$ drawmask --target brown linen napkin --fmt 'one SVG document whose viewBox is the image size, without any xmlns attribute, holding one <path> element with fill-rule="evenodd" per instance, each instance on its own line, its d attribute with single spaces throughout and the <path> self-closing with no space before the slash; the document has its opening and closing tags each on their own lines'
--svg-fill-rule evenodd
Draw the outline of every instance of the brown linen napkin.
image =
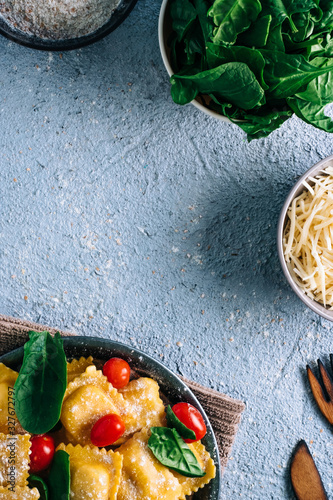
<svg viewBox="0 0 333 500">
<path fill-rule="evenodd" d="M 238 428 L 241 419 L 241 415 L 245 408 L 245 404 L 228 396 L 181 377 L 182 379 L 194 393 L 202 405 L 213 427 L 218 444 L 221 461 L 222 471 L 227 463 Z M 2 315 L 0 315 L 0 355 L 10 351 L 23 345 L 28 339 L 28 332 L 32 330 L 37 331 L 42 331 L 46 330 L 53 334 L 59 330 L 42 325 Z M 72 333 L 59 331 L 64 335 L 76 335 Z"/>
</svg>

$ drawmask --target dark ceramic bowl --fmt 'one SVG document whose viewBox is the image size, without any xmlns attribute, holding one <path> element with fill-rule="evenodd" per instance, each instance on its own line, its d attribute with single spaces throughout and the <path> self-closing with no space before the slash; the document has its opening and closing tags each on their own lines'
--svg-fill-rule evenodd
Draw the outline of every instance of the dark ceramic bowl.
<svg viewBox="0 0 333 500">
<path fill-rule="evenodd" d="M 75 358 L 83 356 L 87 357 L 90 355 L 97 359 L 106 360 L 113 356 L 120 357 L 127 360 L 131 367 L 138 375 L 151 377 L 159 383 L 162 393 L 173 404 L 183 401 L 190 403 L 199 409 L 203 416 L 207 427 L 207 433 L 203 440 L 203 443 L 214 460 L 216 467 L 216 477 L 207 485 L 192 496 L 192 500 L 218 500 L 220 493 L 220 464 L 216 440 L 210 423 L 202 407 L 194 395 L 182 381 L 166 367 L 162 364 L 146 354 L 132 347 L 110 340 L 93 337 L 64 337 L 64 348 L 68 358 Z M 0 357 L 0 361 L 12 369 L 18 369 L 23 359 L 23 346 Z"/>
<path fill-rule="evenodd" d="M 92 33 L 78 38 L 57 40 L 44 39 L 27 34 L 6 23 L 4 19 L 0 16 L 0 34 L 15 42 L 28 47 L 41 50 L 50 51 L 63 51 L 77 49 L 93 43 L 101 39 L 116 29 L 125 19 L 130 13 L 138 0 L 122 0 L 115 10 L 107 23 Z"/>
</svg>

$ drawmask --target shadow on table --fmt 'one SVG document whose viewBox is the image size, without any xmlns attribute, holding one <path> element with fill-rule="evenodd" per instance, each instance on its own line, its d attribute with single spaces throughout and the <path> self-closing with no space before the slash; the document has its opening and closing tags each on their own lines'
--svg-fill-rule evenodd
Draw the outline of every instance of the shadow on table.
<svg viewBox="0 0 333 500">
<path fill-rule="evenodd" d="M 254 181 L 236 183 L 232 181 L 214 186 L 197 205 L 196 211 L 200 216 L 194 218 L 189 235 L 184 243 L 184 249 L 193 264 L 199 264 L 202 272 L 209 281 L 213 277 L 219 281 L 223 287 L 223 280 L 240 282 L 244 285 L 250 284 L 253 289 L 278 287 L 285 282 L 278 258 L 276 243 L 277 222 L 286 192 L 286 187 L 281 188 L 269 178 L 264 176 Z"/>
</svg>

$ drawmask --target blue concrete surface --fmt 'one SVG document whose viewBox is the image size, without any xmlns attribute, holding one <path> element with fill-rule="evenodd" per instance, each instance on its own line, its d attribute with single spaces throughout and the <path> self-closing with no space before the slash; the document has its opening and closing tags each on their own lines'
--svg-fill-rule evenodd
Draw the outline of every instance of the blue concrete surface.
<svg viewBox="0 0 333 500">
<path fill-rule="evenodd" d="M 332 497 L 333 446 L 331 429 L 317 409 L 305 378 L 305 365 L 321 356 L 325 361 L 332 350 L 331 324 L 305 308 L 288 286 L 280 271 L 275 242 L 276 224 L 283 201 L 297 177 L 318 160 L 333 153 L 333 137 L 293 118 L 267 139 L 247 143 L 243 132 L 233 125 L 214 121 L 190 105 L 181 109 L 170 99 L 168 79 L 159 52 L 157 34 L 159 1 L 140 0 L 129 18 L 108 38 L 88 48 L 60 55 L 34 51 L 0 39 L 0 161 L 0 312 L 72 330 L 82 334 L 109 337 L 137 346 L 161 360 L 174 371 L 247 402 L 247 408 L 223 481 L 223 499 L 293 499 L 288 477 L 289 456 L 299 439 L 305 438 L 315 456 L 327 490 Z"/>
</svg>

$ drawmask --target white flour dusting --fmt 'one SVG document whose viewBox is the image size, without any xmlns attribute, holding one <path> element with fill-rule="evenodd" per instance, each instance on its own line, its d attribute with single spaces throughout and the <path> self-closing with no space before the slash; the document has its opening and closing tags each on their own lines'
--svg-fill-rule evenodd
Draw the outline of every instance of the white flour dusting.
<svg viewBox="0 0 333 500">
<path fill-rule="evenodd" d="M 92 33 L 105 24 L 109 19 L 121 0 L 0 0 L 0 13 L 7 23 L 24 32 L 31 35 L 46 39 L 66 39 L 77 38 Z"/>
</svg>

